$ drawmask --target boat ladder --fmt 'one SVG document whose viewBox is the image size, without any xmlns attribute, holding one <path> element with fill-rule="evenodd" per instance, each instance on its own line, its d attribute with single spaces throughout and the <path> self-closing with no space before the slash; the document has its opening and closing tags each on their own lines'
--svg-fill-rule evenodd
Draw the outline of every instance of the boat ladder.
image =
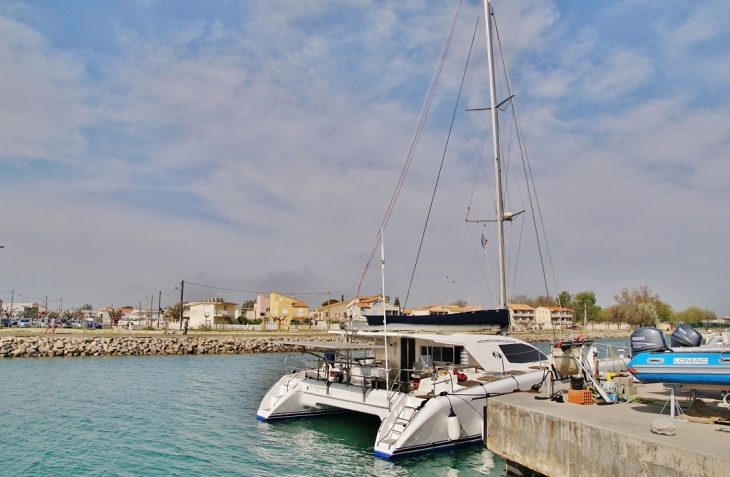
<svg viewBox="0 0 730 477">
<path fill-rule="evenodd" d="M 381 442 L 387 445 L 392 445 L 398 440 L 414 417 L 417 415 L 419 408 L 412 406 L 404 405 L 399 412 L 391 427 L 390 431 L 387 435 Z"/>
</svg>

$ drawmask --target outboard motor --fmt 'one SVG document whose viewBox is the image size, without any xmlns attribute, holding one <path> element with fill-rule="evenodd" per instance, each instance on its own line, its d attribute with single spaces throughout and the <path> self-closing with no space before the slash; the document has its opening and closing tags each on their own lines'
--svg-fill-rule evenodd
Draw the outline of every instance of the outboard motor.
<svg viewBox="0 0 730 477">
<path fill-rule="evenodd" d="M 663 332 L 661 330 L 654 328 L 637 328 L 631 335 L 631 355 L 634 356 L 642 352 L 651 351 L 663 351 L 668 349 Z"/>
<path fill-rule="evenodd" d="M 679 325 L 671 335 L 671 347 L 697 347 L 701 345 L 703 339 L 701 334 L 691 327 L 687 325 Z"/>
</svg>

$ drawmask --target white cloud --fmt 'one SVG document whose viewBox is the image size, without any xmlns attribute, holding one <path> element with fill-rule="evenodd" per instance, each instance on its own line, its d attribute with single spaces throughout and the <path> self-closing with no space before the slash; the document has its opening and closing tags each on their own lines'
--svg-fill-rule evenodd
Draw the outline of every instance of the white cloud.
<svg viewBox="0 0 730 477">
<path fill-rule="evenodd" d="M 353 294 L 407 152 L 408 142 L 453 12 L 453 2 L 372 4 L 368 2 L 298 2 L 294 4 L 267 1 L 247 4 L 240 18 L 205 21 L 193 17 L 155 36 L 121 28 L 110 33 L 122 54 L 95 52 L 96 75 L 84 72 L 91 55 L 52 44 L 39 25 L 2 19 L 0 50 L 0 156 L 73 160 L 60 178 L 36 177 L 32 184 L 20 173 L 2 193 L 2 203 L 15 205 L 10 213 L 4 210 L 3 265 L 15 277 L 0 287 L 65 297 L 74 302 L 131 304 L 160 289 L 170 292 L 181 277 L 231 288 L 264 291 L 332 291 L 335 296 Z M 555 2 L 497 2 L 500 30 L 517 93 L 560 286 L 574 292 L 594 288 L 603 306 L 622 288 L 647 284 L 679 309 L 694 304 L 727 314 L 730 305 L 721 289 L 727 212 L 728 96 L 703 97 L 703 86 L 714 92 L 728 68 L 716 59 L 728 57 L 726 47 L 702 48 L 723 35 L 710 13 L 699 13 L 671 32 L 660 27 L 677 21 L 660 17 L 651 37 L 634 46 L 606 41 L 600 14 L 582 19 Z M 468 125 L 460 112 L 451 143 L 409 305 L 429 300 L 487 297 L 486 282 L 476 259 L 482 255 L 463 223 L 476 169 L 475 141 L 482 148 L 486 115 L 471 114 Z M 466 3 L 421 145 L 386 234 L 388 294 L 404 299 L 431 194 L 458 85 L 479 6 Z M 528 268 L 518 279 L 516 293 L 543 294 L 533 250 L 524 247 L 519 260 Z M 691 65 L 670 65 L 668 50 L 654 46 L 672 38 L 678 52 L 702 51 Z M 470 108 L 485 105 L 475 85 L 468 93 Z M 372 270 L 363 292 L 376 293 L 380 279 Z M 697 38 L 688 27 L 707 23 L 709 32 Z M 474 216 L 489 213 L 488 202 L 472 209 Z M 654 8 L 644 3 L 621 5 L 625 9 Z M 681 70 L 702 65 L 692 79 Z"/>
<path fill-rule="evenodd" d="M 0 16 L 0 107 L 0 156 L 16 158 L 33 158 L 69 160 L 85 149 L 86 142 L 78 128 L 87 122 L 90 110 L 83 104 L 84 92 L 80 86 L 84 80 L 83 66 L 71 56 L 53 49 L 43 37 L 35 31 L 13 20 Z"/>
</svg>

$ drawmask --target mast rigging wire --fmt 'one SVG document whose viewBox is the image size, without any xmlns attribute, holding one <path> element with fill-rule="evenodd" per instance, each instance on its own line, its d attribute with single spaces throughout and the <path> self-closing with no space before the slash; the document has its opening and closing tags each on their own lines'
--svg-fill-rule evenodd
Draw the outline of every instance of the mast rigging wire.
<svg viewBox="0 0 730 477">
<path fill-rule="evenodd" d="M 434 201 L 445 159 L 459 104 L 468 69 L 470 59 L 479 24 L 479 21 L 477 20 L 469 52 L 462 77 L 461 83 L 452 115 L 451 122 L 443 152 L 437 176 L 428 210 L 413 269 L 408 288 L 406 297 L 404 301 L 404 308 L 405 308 L 411 289 L 418 262 L 422 248 Z"/>
<path fill-rule="evenodd" d="M 411 143 L 406 159 L 395 189 L 383 219 L 377 233 L 375 242 L 369 258 L 363 271 L 357 289 L 356 296 L 359 296 L 361 287 L 370 265 L 378 248 L 381 239 L 381 235 L 387 224 L 391 215 L 413 158 L 425 123 L 440 76 L 453 34 L 461 6 L 463 0 L 459 0 L 445 41 L 425 99 L 419 117 L 416 127 L 412 136 Z"/>
</svg>

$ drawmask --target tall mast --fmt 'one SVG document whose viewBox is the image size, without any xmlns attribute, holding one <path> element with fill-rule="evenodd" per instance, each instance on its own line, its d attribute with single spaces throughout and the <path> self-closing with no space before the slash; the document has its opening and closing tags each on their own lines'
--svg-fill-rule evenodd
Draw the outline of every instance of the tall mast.
<svg viewBox="0 0 730 477">
<path fill-rule="evenodd" d="M 488 60 L 489 77 L 490 87 L 490 106 L 492 126 L 493 158 L 494 163 L 497 215 L 497 221 L 498 270 L 499 280 L 499 301 L 498 308 L 502 309 L 506 308 L 506 279 L 504 257 L 505 251 L 503 225 L 504 219 L 504 211 L 502 195 L 501 170 L 498 128 L 498 117 L 493 49 L 492 29 L 491 0 L 483 0 L 485 13 L 485 18 Z"/>
<path fill-rule="evenodd" d="M 382 297 L 381 297 L 383 308 L 384 341 L 385 351 L 385 370 L 386 390 L 390 390 L 389 383 L 389 377 L 388 356 L 389 352 L 387 332 L 387 317 L 385 297 L 385 270 L 384 247 L 384 226 L 381 229 L 381 268 L 382 290 Z M 390 408 L 390 401 L 389 406 Z"/>
</svg>

